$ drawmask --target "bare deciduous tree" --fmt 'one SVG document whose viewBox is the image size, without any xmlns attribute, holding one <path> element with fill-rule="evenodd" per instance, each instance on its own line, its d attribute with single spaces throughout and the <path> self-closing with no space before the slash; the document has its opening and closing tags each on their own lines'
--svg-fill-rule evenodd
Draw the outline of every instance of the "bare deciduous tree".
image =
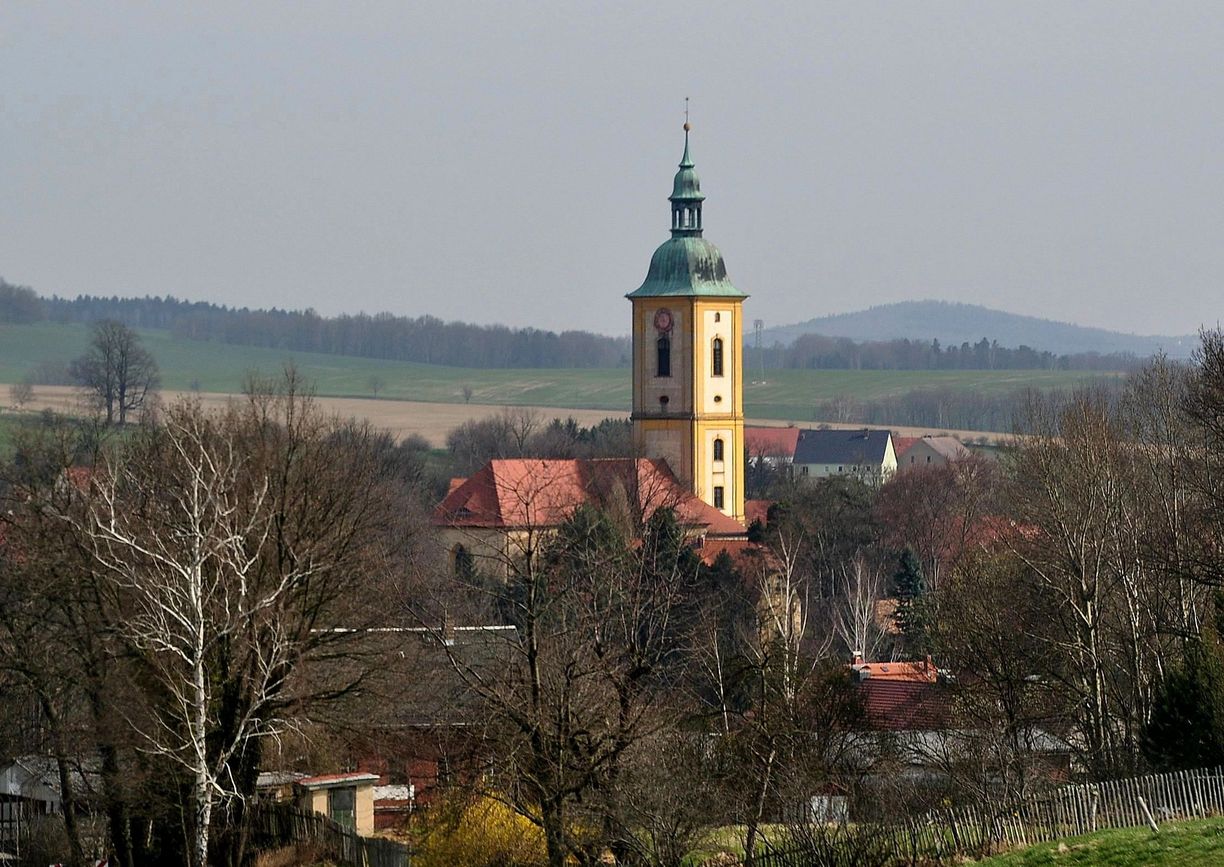
<svg viewBox="0 0 1224 867">
<path fill-rule="evenodd" d="M 168 413 L 161 441 L 153 446 L 162 458 L 151 475 L 143 454 L 139 466 L 111 463 L 94 481 L 92 503 L 79 529 L 100 569 L 109 576 L 129 612 L 124 624 L 125 639 L 143 656 L 166 700 L 154 708 L 152 726 L 138 730 L 150 754 L 179 763 L 191 778 L 191 864 L 206 865 L 214 800 L 239 794 L 229 763 L 251 738 L 276 735 L 282 723 L 266 713 L 297 647 L 278 622 L 293 590 L 312 579 L 315 567 L 309 561 L 293 565 L 269 582 L 257 580 L 272 534 L 268 479 L 253 478 L 237 443 L 223 435 L 216 421 L 187 406 Z M 260 631 L 264 637 L 252 651 L 247 676 L 248 708 L 223 738 L 214 711 L 219 697 L 210 666 L 214 656 L 228 645 Z"/>
<path fill-rule="evenodd" d="M 106 320 L 94 324 L 88 350 L 72 362 L 70 367 L 73 378 L 105 413 L 107 424 L 125 424 L 129 414 L 141 409 L 150 395 L 158 388 L 160 381 L 156 360 L 144 347 L 134 330 L 118 322 Z"/>
<path fill-rule="evenodd" d="M 9 390 L 10 398 L 15 408 L 21 410 L 32 400 L 34 395 L 32 383 L 27 378 L 22 381 L 11 385 Z"/>
<path fill-rule="evenodd" d="M 501 495 L 520 498 L 514 509 L 523 515 L 500 552 L 482 544 L 476 570 L 457 569 L 438 586 L 442 606 L 458 598 L 467 606 L 466 616 L 516 627 L 502 633 L 501 662 L 494 673 L 457 652 L 449 654 L 453 671 L 479 699 L 486 737 L 494 752 L 490 794 L 501 797 L 543 830 L 550 865 L 593 865 L 608 850 L 625 852 L 631 844 L 626 806 L 619 796 L 627 753 L 644 738 L 675 723 L 687 628 L 686 606 L 691 603 L 698 565 L 660 492 L 639 490 L 636 468 L 627 460 L 631 473 L 610 472 L 600 498 L 610 513 L 585 505 L 559 526 L 547 465 Z M 412 607 L 423 626 L 432 623 L 441 646 L 447 646 L 445 631 L 417 601 Z M 652 506 L 648 517 L 642 515 L 642 504 Z M 630 543 L 640 533 L 641 545 Z"/>
<path fill-rule="evenodd" d="M 886 636 L 877 623 L 877 606 L 884 596 L 884 584 L 878 568 L 868 562 L 864 555 L 860 554 L 843 567 L 837 595 L 832 601 L 833 630 L 845 647 L 853 653 L 860 654 L 865 661 L 875 660 Z"/>
<path fill-rule="evenodd" d="M 15 500 L 14 522 L 46 516 L 20 538 L 42 562 L 74 554 L 75 571 L 63 573 L 80 591 L 66 596 L 52 583 L 44 597 L 33 588 L 27 602 L 65 613 L 56 622 L 44 617 L 51 639 L 78 651 L 101 636 L 114 645 L 102 658 L 122 667 L 124 696 L 103 691 L 96 696 L 135 741 L 136 755 L 166 783 L 137 808 L 151 823 L 141 837 L 152 838 L 152 825 L 173 815 L 176 795 L 189 847 L 180 857 L 189 864 L 243 863 L 242 804 L 253 794 L 263 742 L 295 727 L 306 711 L 353 688 L 369 669 L 357 656 L 355 635 L 374 618 L 409 538 L 378 436 L 367 427 L 324 418 L 291 376 L 276 391 L 253 391 L 246 403 L 207 413 L 192 401 L 173 405 L 160 424 L 145 426 L 103 454 L 91 471 L 69 470 L 43 485 L 44 495 Z M 111 832 L 122 863 L 125 822 L 117 809 Z M 117 732 L 96 732 L 98 750 L 114 749 Z M 219 809 L 226 810 L 224 828 L 210 829 Z M 41 539 L 33 530 L 57 525 L 62 529 Z"/>
</svg>

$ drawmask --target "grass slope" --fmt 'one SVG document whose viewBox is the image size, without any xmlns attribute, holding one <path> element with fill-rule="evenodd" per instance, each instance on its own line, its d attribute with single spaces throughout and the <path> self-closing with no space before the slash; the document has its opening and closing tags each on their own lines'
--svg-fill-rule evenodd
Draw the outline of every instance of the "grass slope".
<svg viewBox="0 0 1224 867">
<path fill-rule="evenodd" d="M 472 402 L 502 405 L 530 405 L 627 411 L 630 401 L 630 371 L 626 369 L 558 369 L 502 370 L 458 368 L 315 353 L 305 353 L 176 339 L 167 331 L 147 330 L 140 334 L 160 365 L 164 388 L 185 390 L 197 382 L 202 391 L 237 392 L 248 371 L 274 372 L 291 359 L 315 385 L 320 395 L 369 397 L 371 375 L 385 381 L 382 398 L 447 403 L 462 402 L 464 386 L 472 388 Z M 1101 374 L 1075 371 L 827 371 L 789 370 L 766 372 L 768 383 L 747 385 L 744 406 L 749 417 L 812 420 L 814 403 L 844 394 L 870 400 L 923 388 L 947 388 L 999 393 L 1025 387 L 1067 387 L 1092 381 Z M 0 324 L 0 383 L 16 382 L 42 361 L 65 362 L 84 351 L 89 333 L 84 325 L 37 324 L 20 326 Z"/>
<path fill-rule="evenodd" d="M 1036 846 L 976 862 L 981 867 L 1079 867 L 1083 865 L 1103 865 L 1107 867 L 1202 867 L 1224 864 L 1224 818 L 1161 824 L 1160 833 L 1155 835 L 1147 828 L 1115 829 Z"/>
</svg>

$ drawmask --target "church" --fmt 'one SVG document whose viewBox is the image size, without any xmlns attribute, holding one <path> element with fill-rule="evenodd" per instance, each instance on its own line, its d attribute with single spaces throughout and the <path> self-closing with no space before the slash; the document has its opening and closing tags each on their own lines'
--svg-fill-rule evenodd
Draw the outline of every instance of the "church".
<svg viewBox="0 0 1224 867">
<path fill-rule="evenodd" d="M 491 574 L 507 573 L 512 562 L 537 550 L 541 536 L 560 525 L 583 503 L 605 508 L 627 507 L 644 519 L 660 506 L 672 508 L 689 538 L 705 559 L 748 547 L 745 519 L 742 342 L 743 302 L 748 296 L 729 281 L 721 252 L 703 236 L 703 192 L 689 148 L 690 123 L 684 123 L 684 151 L 670 194 L 670 237 L 655 250 L 643 284 L 627 295 L 632 307 L 632 425 L 635 456 L 600 459 L 495 459 L 469 478 L 452 480 L 449 492 L 432 514 L 455 571 L 478 568 Z"/>
</svg>

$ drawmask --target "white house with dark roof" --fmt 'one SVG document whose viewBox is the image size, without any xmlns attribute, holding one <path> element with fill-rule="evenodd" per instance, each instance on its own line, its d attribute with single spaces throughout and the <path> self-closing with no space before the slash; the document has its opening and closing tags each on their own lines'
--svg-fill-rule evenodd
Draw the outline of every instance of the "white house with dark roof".
<svg viewBox="0 0 1224 867">
<path fill-rule="evenodd" d="M 0 851 L 15 844 L 22 833 L 22 827 L 36 817 L 63 814 L 63 804 L 58 765 L 54 759 L 46 756 L 21 756 L 0 766 Z M 69 779 L 78 805 L 83 807 L 95 798 L 100 788 L 100 777 L 95 760 L 77 760 L 69 770 Z"/>
<path fill-rule="evenodd" d="M 898 466 L 890 431 L 881 429 L 831 430 L 800 430 L 793 460 L 793 472 L 796 479 L 802 480 L 839 476 L 855 477 L 871 485 L 879 485 L 891 478 Z"/>
</svg>

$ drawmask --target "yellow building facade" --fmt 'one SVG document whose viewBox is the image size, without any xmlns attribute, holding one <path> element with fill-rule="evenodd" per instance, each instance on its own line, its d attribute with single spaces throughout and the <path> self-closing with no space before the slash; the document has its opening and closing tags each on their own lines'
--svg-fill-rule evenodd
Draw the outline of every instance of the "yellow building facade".
<svg viewBox="0 0 1224 867">
<path fill-rule="evenodd" d="M 666 459 L 674 474 L 699 498 L 740 522 L 744 520 L 743 328 L 743 300 L 748 297 L 728 280 L 721 252 L 703 237 L 702 207 L 704 199 L 689 149 L 689 126 L 686 122 L 684 153 L 670 198 L 672 215 L 671 238 L 656 249 L 644 284 L 629 295 L 633 311 L 633 394 L 632 421 L 635 445 L 641 455 Z"/>
</svg>

